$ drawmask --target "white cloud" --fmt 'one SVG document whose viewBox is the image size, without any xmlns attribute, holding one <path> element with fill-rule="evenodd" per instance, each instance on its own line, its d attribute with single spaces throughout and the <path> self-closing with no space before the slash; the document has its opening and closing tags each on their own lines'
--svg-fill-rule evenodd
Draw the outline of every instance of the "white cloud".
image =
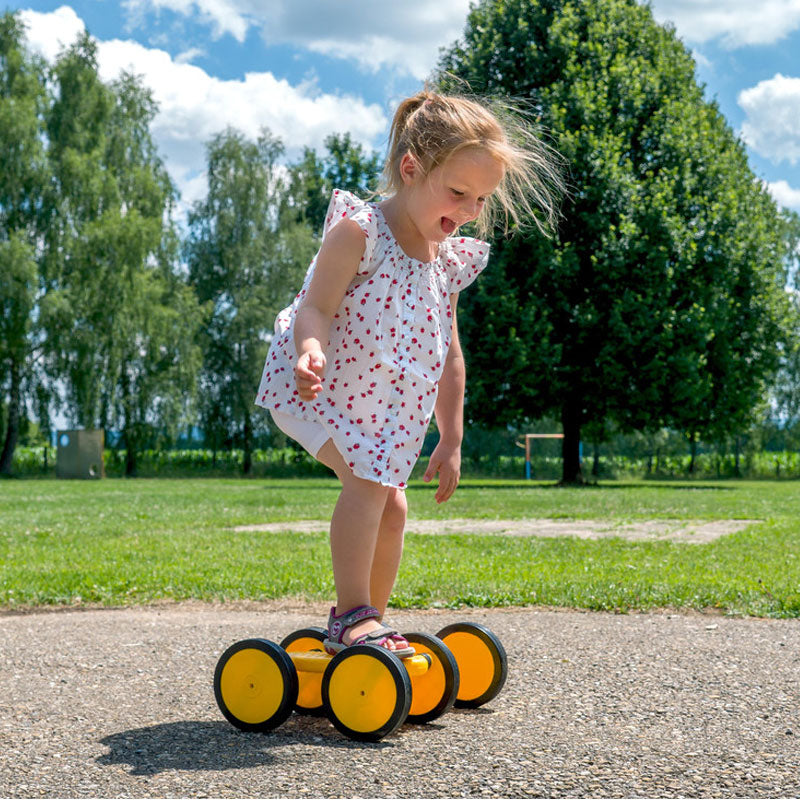
<svg viewBox="0 0 800 800">
<path fill-rule="evenodd" d="M 719 38 L 723 46 L 733 48 L 749 45 L 768 44 L 782 39 L 800 26 L 800 0 L 652 0 L 653 14 L 660 22 L 669 21 L 673 22 L 679 35 L 688 41 L 703 42 Z"/>
<path fill-rule="evenodd" d="M 164 50 L 146 47 L 136 42 L 116 40 L 98 42 L 99 74 L 104 81 L 114 80 L 123 69 L 141 75 L 145 85 L 151 88 L 160 110 L 150 127 L 169 171 L 182 193 L 184 203 L 202 196 L 204 190 L 205 142 L 227 126 L 236 127 L 254 139 L 261 127 L 266 126 L 286 144 L 288 158 L 295 158 L 305 145 L 320 149 L 330 133 L 350 131 L 355 140 L 369 148 L 381 144 L 379 138 L 386 133 L 388 121 L 380 106 L 367 104 L 357 96 L 322 93 L 311 80 L 295 86 L 266 72 L 247 73 L 242 80 L 224 80 L 210 75 L 199 67 L 173 58 Z M 69 18 L 74 31 L 84 30 L 81 22 L 70 8 L 71 17 L 63 8 L 51 14 L 26 13 L 25 21 L 30 25 L 28 39 L 33 48 L 51 59 L 64 44 L 70 44 L 76 34 L 68 35 L 60 23 Z"/>
<path fill-rule="evenodd" d="M 85 25 L 72 8 L 68 6 L 61 6 L 56 11 L 48 13 L 41 13 L 30 10 L 24 10 L 20 11 L 20 17 L 27 29 L 27 38 L 31 47 L 49 61 L 54 60 L 61 50 L 74 42 L 77 37 L 85 31 Z"/>
<path fill-rule="evenodd" d="M 702 52 L 695 48 L 692 51 L 692 55 L 697 65 L 709 69 L 711 69 L 713 65 L 709 58 L 706 57 Z"/>
<path fill-rule="evenodd" d="M 800 189 L 794 189 L 786 180 L 781 180 L 767 184 L 767 188 L 772 196 L 780 205 L 793 210 L 800 211 Z"/>
<path fill-rule="evenodd" d="M 320 4 L 317 0 L 286 0 L 274 5 L 281 8 L 280 17 L 265 21 L 261 34 L 267 43 L 282 40 L 319 52 L 356 61 L 363 68 L 369 70 L 385 67 L 408 73 L 419 79 L 427 77 L 436 64 L 440 48 L 449 44 L 462 35 L 469 9 L 469 0 L 408 0 L 402 3 L 340 3 L 327 13 L 319 14 Z"/>
<path fill-rule="evenodd" d="M 786 159 L 794 166 L 800 159 L 800 78 L 786 77 L 777 73 L 772 79 L 761 81 L 755 86 L 740 92 L 737 102 L 749 116 L 742 126 L 742 137 L 755 151 L 776 163 Z"/>
<path fill-rule="evenodd" d="M 363 3 L 326 0 L 181 0 L 124 0 L 131 24 L 140 24 L 148 14 L 168 11 L 200 20 L 211 27 L 214 38 L 229 34 L 242 43 L 251 28 L 259 29 L 267 44 L 288 44 L 356 62 L 364 69 L 371 71 L 384 67 L 422 79 L 429 75 L 438 58 L 438 50 L 461 36 L 471 0 L 411 0 Z M 776 42 L 800 27 L 800 0 L 652 0 L 653 13 L 658 21 L 672 21 L 681 37 L 690 42 L 699 43 L 717 39 L 728 48 Z"/>
<path fill-rule="evenodd" d="M 201 48 L 194 47 L 186 50 L 178 54 L 174 59 L 177 64 L 190 63 L 198 57 L 206 55 L 206 51 Z"/>
<path fill-rule="evenodd" d="M 448 45 L 463 33 L 470 0 L 405 0 L 399 3 L 320 2 L 316 0 L 225 0 L 126 0 L 125 6 L 134 20 L 141 21 L 146 13 L 167 10 L 187 16 L 197 15 L 213 27 L 213 36 L 229 33 L 242 42 L 250 26 L 257 28 L 267 44 L 287 44 L 355 62 L 368 71 L 387 68 L 422 79 L 428 76 L 438 60 L 439 47 Z"/>
<path fill-rule="evenodd" d="M 246 15 L 237 11 L 237 5 L 246 5 L 233 0 L 125 0 L 122 4 L 128 13 L 130 25 L 139 25 L 149 9 L 158 12 L 166 10 L 192 17 L 199 15 L 199 21 L 212 26 L 214 38 L 220 38 L 226 34 L 230 34 L 240 42 L 244 41 L 251 22 Z"/>
</svg>

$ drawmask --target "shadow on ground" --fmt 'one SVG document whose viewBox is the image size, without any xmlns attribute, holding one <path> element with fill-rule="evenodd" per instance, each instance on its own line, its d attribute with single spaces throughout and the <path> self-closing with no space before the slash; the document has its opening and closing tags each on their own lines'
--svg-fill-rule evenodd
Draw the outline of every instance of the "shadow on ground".
<svg viewBox="0 0 800 800">
<path fill-rule="evenodd" d="M 96 762 L 101 765 L 128 765 L 131 775 L 144 776 L 174 770 L 197 771 L 225 771 L 273 765 L 277 760 L 271 752 L 274 748 L 300 744 L 347 749 L 370 747 L 380 749 L 394 746 L 391 741 L 368 745 L 350 741 L 344 738 L 324 719 L 294 716 L 277 730 L 266 733 L 248 733 L 240 731 L 225 722 L 185 721 L 123 731 L 103 738 L 99 741 L 109 748 L 109 752 L 99 757 Z"/>
</svg>

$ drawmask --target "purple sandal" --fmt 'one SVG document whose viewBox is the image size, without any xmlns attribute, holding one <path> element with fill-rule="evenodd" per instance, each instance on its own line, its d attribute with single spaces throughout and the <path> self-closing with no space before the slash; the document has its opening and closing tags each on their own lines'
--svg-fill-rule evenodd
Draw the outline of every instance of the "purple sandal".
<svg viewBox="0 0 800 800">
<path fill-rule="evenodd" d="M 361 621 L 367 619 L 379 619 L 381 615 L 376 608 L 364 605 L 356 607 L 338 616 L 335 615 L 335 607 L 331 608 L 328 623 L 328 637 L 324 640 L 323 645 L 328 653 L 334 654 L 350 646 L 358 644 L 372 644 L 383 647 L 387 641 L 391 640 L 398 645 L 405 642 L 406 646 L 389 651 L 399 658 L 404 658 L 414 655 L 415 651 L 402 636 L 393 628 L 383 627 L 358 637 L 348 645 L 343 643 L 343 638 L 346 631 Z"/>
</svg>

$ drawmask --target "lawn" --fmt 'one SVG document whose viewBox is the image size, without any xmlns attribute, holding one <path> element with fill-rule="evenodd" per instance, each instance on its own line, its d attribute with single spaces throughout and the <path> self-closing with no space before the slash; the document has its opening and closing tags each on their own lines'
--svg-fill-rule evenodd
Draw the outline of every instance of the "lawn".
<svg viewBox="0 0 800 800">
<path fill-rule="evenodd" d="M 392 604 L 399 607 L 537 605 L 613 610 L 669 608 L 717 609 L 734 614 L 783 617 L 800 616 L 800 486 L 794 482 L 612 482 L 575 490 L 536 482 L 465 480 L 449 503 L 436 506 L 433 487 L 417 481 L 407 489 L 411 518 L 590 518 L 612 523 L 640 519 L 758 519 L 764 522 L 708 544 L 490 536 L 469 533 L 431 536 L 410 534 Z M 328 520 L 339 492 L 334 479 L 256 480 L 218 479 L 109 479 L 97 483 L 47 480 L 0 482 L 0 609 L 36 606 L 124 605 L 170 599 L 233 600 L 289 597 L 329 601 L 334 595 L 327 540 L 325 534 L 234 532 L 232 526 L 303 519 Z"/>
</svg>

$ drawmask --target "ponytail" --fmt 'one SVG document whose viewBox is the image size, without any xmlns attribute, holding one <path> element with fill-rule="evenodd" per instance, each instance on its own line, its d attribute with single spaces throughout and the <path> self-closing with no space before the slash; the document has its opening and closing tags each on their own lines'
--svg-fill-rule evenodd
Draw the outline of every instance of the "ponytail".
<svg viewBox="0 0 800 800">
<path fill-rule="evenodd" d="M 473 147 L 486 150 L 504 166 L 504 176 L 496 192 L 484 207 L 476 222 L 478 235 L 487 238 L 501 217 L 505 233 L 511 225 L 519 228 L 527 227 L 532 222 L 545 236 L 554 228 L 558 217 L 557 199 L 565 190 L 560 168 L 564 161 L 552 148 L 548 147 L 509 102 L 438 94 L 427 89 L 402 101 L 395 111 L 390 132 L 389 147 L 377 194 L 394 194 L 403 187 L 399 165 L 405 153 L 411 153 L 425 176 L 461 149 Z"/>
</svg>

